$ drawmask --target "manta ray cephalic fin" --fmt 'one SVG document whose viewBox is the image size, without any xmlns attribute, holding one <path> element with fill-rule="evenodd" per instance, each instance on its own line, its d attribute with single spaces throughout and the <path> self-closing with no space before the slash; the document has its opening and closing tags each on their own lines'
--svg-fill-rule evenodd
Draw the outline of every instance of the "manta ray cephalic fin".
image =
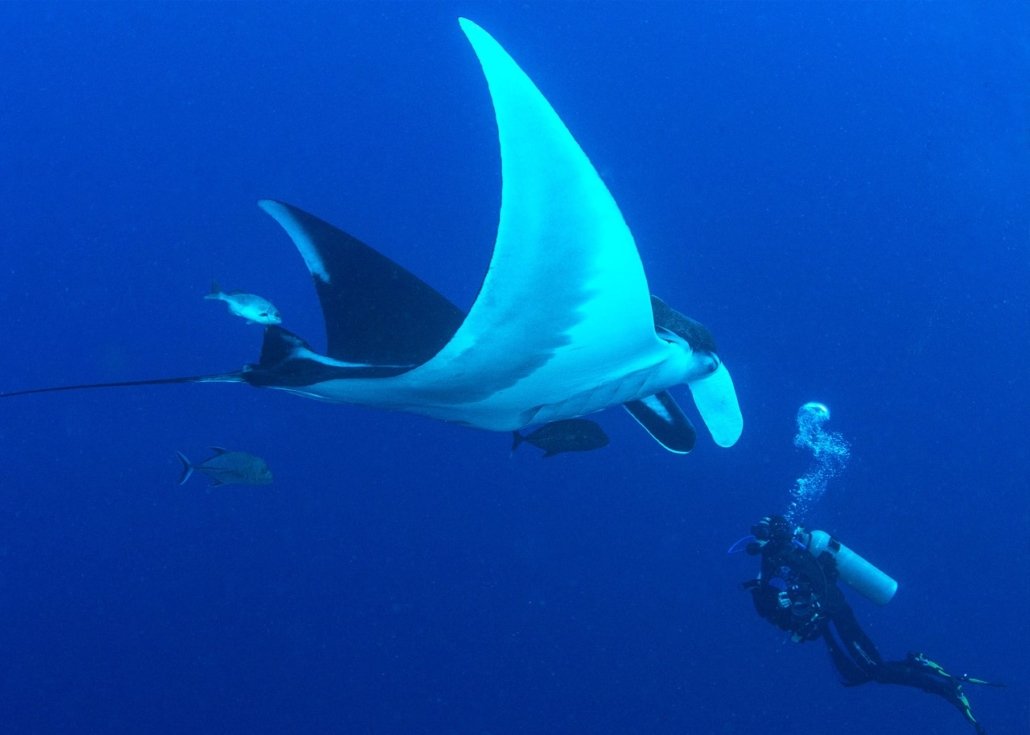
<svg viewBox="0 0 1030 735">
<path fill-rule="evenodd" d="M 652 437 L 668 451 L 679 454 L 689 453 L 695 445 L 696 433 L 690 421 L 667 390 L 638 400 L 625 403 L 624 408 Z"/>
<path fill-rule="evenodd" d="M 702 378 L 687 382 L 695 404 L 716 444 L 722 447 L 729 447 L 734 445 L 741 435 L 743 428 L 743 420 L 730 374 L 721 360 L 718 367 L 710 374 Z"/>
</svg>

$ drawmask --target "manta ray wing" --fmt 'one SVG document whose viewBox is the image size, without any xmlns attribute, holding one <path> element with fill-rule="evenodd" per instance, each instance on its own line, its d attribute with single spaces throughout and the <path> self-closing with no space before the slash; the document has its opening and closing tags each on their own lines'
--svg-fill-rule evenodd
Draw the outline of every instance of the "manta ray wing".
<svg viewBox="0 0 1030 735">
<path fill-rule="evenodd" d="M 635 242 L 613 198 L 570 132 L 534 84 L 495 40 L 473 22 L 461 18 L 461 26 L 472 45 L 486 76 L 496 115 L 502 162 L 502 203 L 494 253 L 480 293 L 457 333 L 434 358 L 408 376 L 433 387 L 438 399 L 456 403 L 484 402 L 500 412 L 526 409 L 562 401 L 660 361 L 663 349 L 655 333 L 647 283 Z M 527 417 L 505 421 L 510 429 L 526 422 Z M 586 402 L 587 411 L 602 408 Z"/>
<path fill-rule="evenodd" d="M 384 365 L 397 364 L 419 365 L 432 357 L 454 335 L 465 314 L 438 292 L 401 266 L 349 234 L 294 206 L 274 200 L 263 200 L 258 203 L 289 235 L 303 257 L 315 284 L 325 323 L 328 357 L 341 361 Z"/>
</svg>

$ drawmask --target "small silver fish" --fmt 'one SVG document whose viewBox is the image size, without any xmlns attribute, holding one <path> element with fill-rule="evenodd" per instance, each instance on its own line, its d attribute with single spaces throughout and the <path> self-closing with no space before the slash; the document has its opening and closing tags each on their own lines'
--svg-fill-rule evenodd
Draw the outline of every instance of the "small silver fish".
<svg viewBox="0 0 1030 735">
<path fill-rule="evenodd" d="M 282 320 L 277 308 L 267 300 L 260 296 L 253 294 L 235 291 L 223 292 L 215 281 L 209 294 L 205 295 L 205 299 L 224 301 L 231 313 L 246 320 L 248 324 L 255 323 L 266 325 L 279 325 Z"/>
<path fill-rule="evenodd" d="M 232 451 L 219 447 L 210 447 L 216 453 L 211 457 L 198 464 L 194 464 L 181 452 L 176 452 L 183 468 L 178 484 L 183 485 L 192 475 L 196 471 L 210 477 L 212 487 L 231 484 L 261 485 L 270 484 L 274 480 L 265 460 L 245 452 Z"/>
</svg>

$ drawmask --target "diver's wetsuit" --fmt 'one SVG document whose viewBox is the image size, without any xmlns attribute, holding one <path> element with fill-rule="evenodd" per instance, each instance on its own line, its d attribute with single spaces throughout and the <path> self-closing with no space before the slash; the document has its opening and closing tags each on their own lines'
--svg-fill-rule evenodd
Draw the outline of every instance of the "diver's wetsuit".
<svg viewBox="0 0 1030 735">
<path fill-rule="evenodd" d="M 817 559 L 793 542 L 794 533 L 783 518 L 774 516 L 753 528 L 757 541 L 748 546 L 748 553 L 762 555 L 761 576 L 743 585 L 751 591 L 756 610 L 763 617 L 789 633 L 796 642 L 823 638 L 844 686 L 856 686 L 872 681 L 910 686 L 942 697 L 958 708 L 980 735 L 986 732 L 972 714 L 968 700 L 962 690 L 961 683 L 970 679 L 954 677 L 921 654 L 910 653 L 904 661 L 884 661 L 873 642 L 862 630 L 837 584 L 838 574 L 834 557 L 825 551 Z"/>
</svg>

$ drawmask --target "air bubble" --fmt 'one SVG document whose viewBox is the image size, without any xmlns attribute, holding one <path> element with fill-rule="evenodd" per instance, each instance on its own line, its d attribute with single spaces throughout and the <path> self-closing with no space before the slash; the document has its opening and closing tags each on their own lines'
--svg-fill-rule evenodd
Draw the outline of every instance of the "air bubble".
<svg viewBox="0 0 1030 735">
<path fill-rule="evenodd" d="M 813 505 L 824 493 L 830 480 L 843 470 L 850 456 L 850 447 L 841 434 L 824 430 L 823 425 L 830 419 L 830 410 L 824 403 L 807 402 L 797 412 L 797 432 L 794 439 L 795 446 L 811 451 L 815 463 L 806 473 L 797 479 L 791 491 L 791 501 L 785 516 L 793 525 L 803 525 L 804 518 Z"/>
</svg>

